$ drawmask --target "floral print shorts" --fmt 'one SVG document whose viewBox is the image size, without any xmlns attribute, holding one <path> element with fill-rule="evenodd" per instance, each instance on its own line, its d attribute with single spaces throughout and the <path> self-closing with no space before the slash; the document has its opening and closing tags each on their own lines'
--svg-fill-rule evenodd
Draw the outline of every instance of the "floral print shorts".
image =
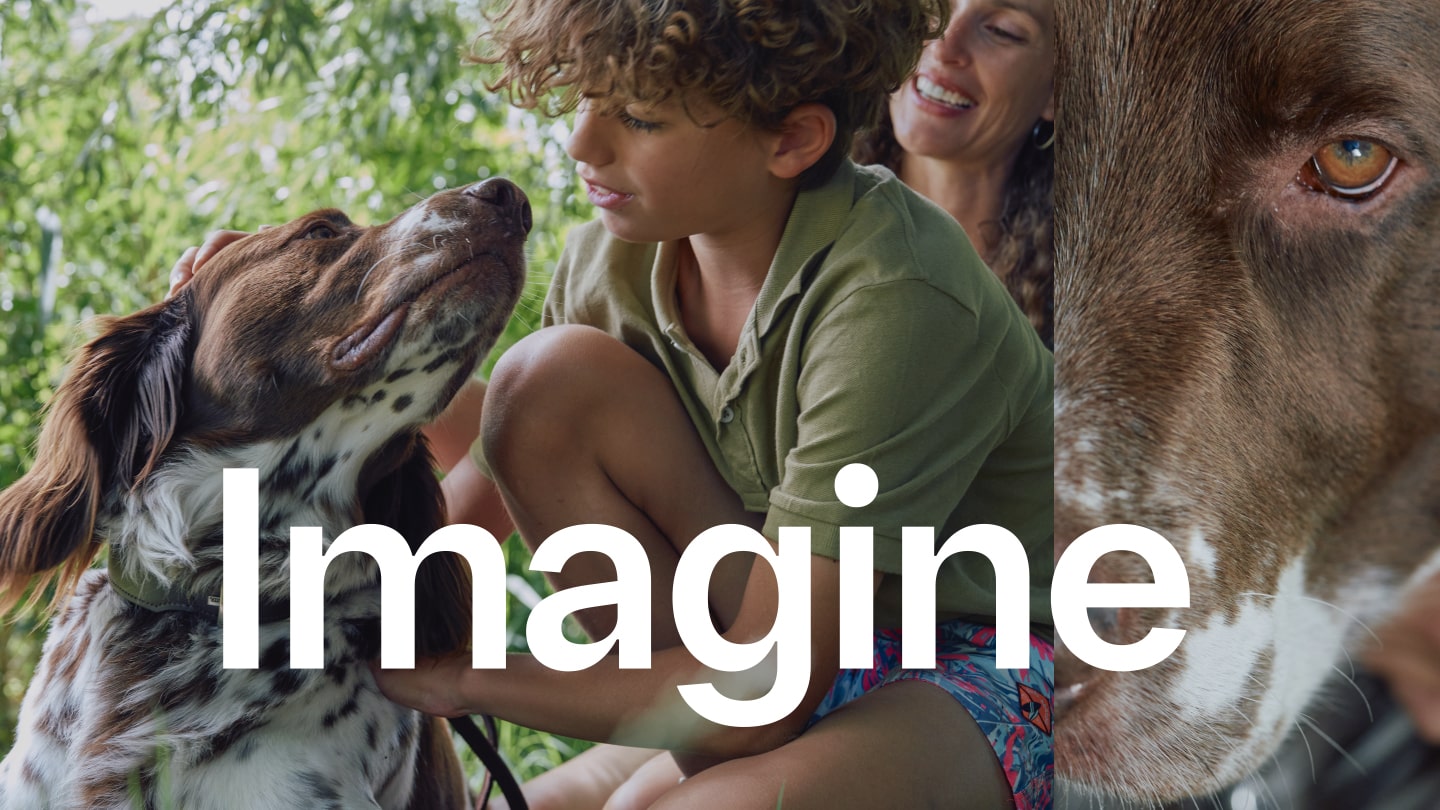
<svg viewBox="0 0 1440 810">
<path fill-rule="evenodd" d="M 898 628 L 877 630 L 875 640 L 874 665 L 871 669 L 843 670 L 809 721 L 810 726 L 846 703 L 887 684 L 905 680 L 926 681 L 942 688 L 963 705 L 989 740 L 1013 790 L 1016 810 L 1049 810 L 1052 806 L 1053 773 L 1052 708 L 1054 669 L 1052 644 L 1031 634 L 1029 669 L 1013 670 L 996 668 L 995 627 L 962 620 L 949 620 L 936 625 L 937 641 L 936 669 L 919 670 L 900 668 L 901 638 Z"/>
</svg>

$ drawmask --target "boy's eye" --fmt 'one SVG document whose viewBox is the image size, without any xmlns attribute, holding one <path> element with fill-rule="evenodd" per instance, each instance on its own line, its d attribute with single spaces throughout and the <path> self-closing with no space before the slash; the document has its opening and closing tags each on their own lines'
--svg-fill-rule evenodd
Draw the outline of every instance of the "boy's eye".
<svg viewBox="0 0 1440 810">
<path fill-rule="evenodd" d="M 643 132 L 651 132 L 659 129 L 661 125 L 657 123 L 637 118 L 623 110 L 619 110 L 616 114 L 617 119 L 626 127 L 635 130 Z"/>
</svg>

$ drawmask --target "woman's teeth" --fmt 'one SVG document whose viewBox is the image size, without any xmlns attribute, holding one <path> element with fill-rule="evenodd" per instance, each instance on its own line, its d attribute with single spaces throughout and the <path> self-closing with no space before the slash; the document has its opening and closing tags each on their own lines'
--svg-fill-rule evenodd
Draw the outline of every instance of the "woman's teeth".
<svg viewBox="0 0 1440 810">
<path fill-rule="evenodd" d="M 922 98 L 957 109 L 968 109 L 974 107 L 976 102 L 964 95 L 945 88 L 923 76 L 917 76 L 916 81 L 916 89 Z"/>
</svg>

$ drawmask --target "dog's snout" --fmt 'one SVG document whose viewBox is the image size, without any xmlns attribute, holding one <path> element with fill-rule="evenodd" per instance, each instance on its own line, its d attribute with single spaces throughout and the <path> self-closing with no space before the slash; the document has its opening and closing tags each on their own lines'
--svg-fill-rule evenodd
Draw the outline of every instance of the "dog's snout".
<svg viewBox="0 0 1440 810">
<path fill-rule="evenodd" d="M 533 225 L 532 211 L 527 197 L 519 187 L 510 181 L 500 178 L 492 178 L 470 186 L 463 193 L 501 209 L 507 215 L 512 216 L 518 221 L 525 233 L 529 233 Z"/>
<path fill-rule="evenodd" d="M 466 189 L 464 193 L 500 207 L 513 207 L 517 201 L 523 202 L 526 198 L 522 191 L 513 183 L 507 180 L 499 178 L 493 178 L 473 185 Z"/>
</svg>

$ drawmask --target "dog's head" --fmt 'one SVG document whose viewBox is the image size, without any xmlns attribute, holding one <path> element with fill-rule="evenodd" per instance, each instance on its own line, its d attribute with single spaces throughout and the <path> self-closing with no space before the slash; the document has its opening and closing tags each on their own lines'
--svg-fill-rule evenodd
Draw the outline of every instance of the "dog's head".
<svg viewBox="0 0 1440 810">
<path fill-rule="evenodd" d="M 163 577 L 196 564 L 204 545 L 217 552 L 221 467 L 258 467 L 261 472 L 261 533 L 288 536 L 289 525 L 321 525 L 336 532 L 361 521 L 391 525 L 417 544 L 442 522 L 440 494 L 418 428 L 441 411 L 503 328 L 524 283 L 523 243 L 532 222 L 525 195 L 509 181 L 495 180 L 435 195 L 386 224 L 361 228 L 335 210 L 319 211 L 245 238 L 221 251 L 178 296 L 146 310 L 112 321 L 84 348 L 49 408 L 34 467 L 0 497 L 0 590 L 12 604 L 33 576 L 50 571 L 71 582 L 92 558 L 101 540 L 134 545 L 141 564 Z"/>
<path fill-rule="evenodd" d="M 1057 172 L 1057 554 L 1089 527 L 1135 523 L 1158 530 L 1180 550 L 1191 582 L 1191 608 L 1093 610 L 1096 631 L 1114 643 L 1134 643 L 1154 626 L 1188 630 L 1179 651 L 1150 669 L 1132 673 L 1098 672 L 1063 651 L 1057 660 L 1057 763 L 1069 787 L 1148 802 L 1198 793 L 1233 782 L 1267 759 L 1354 644 L 1434 550 L 1440 533 L 1440 102 L 1440 6 L 1427 0 L 1172 0 L 1083 0 L 1060 7 Z M 1107 554 L 1092 573 L 1093 581 L 1147 581 L 1149 570 L 1134 558 Z"/>
</svg>

